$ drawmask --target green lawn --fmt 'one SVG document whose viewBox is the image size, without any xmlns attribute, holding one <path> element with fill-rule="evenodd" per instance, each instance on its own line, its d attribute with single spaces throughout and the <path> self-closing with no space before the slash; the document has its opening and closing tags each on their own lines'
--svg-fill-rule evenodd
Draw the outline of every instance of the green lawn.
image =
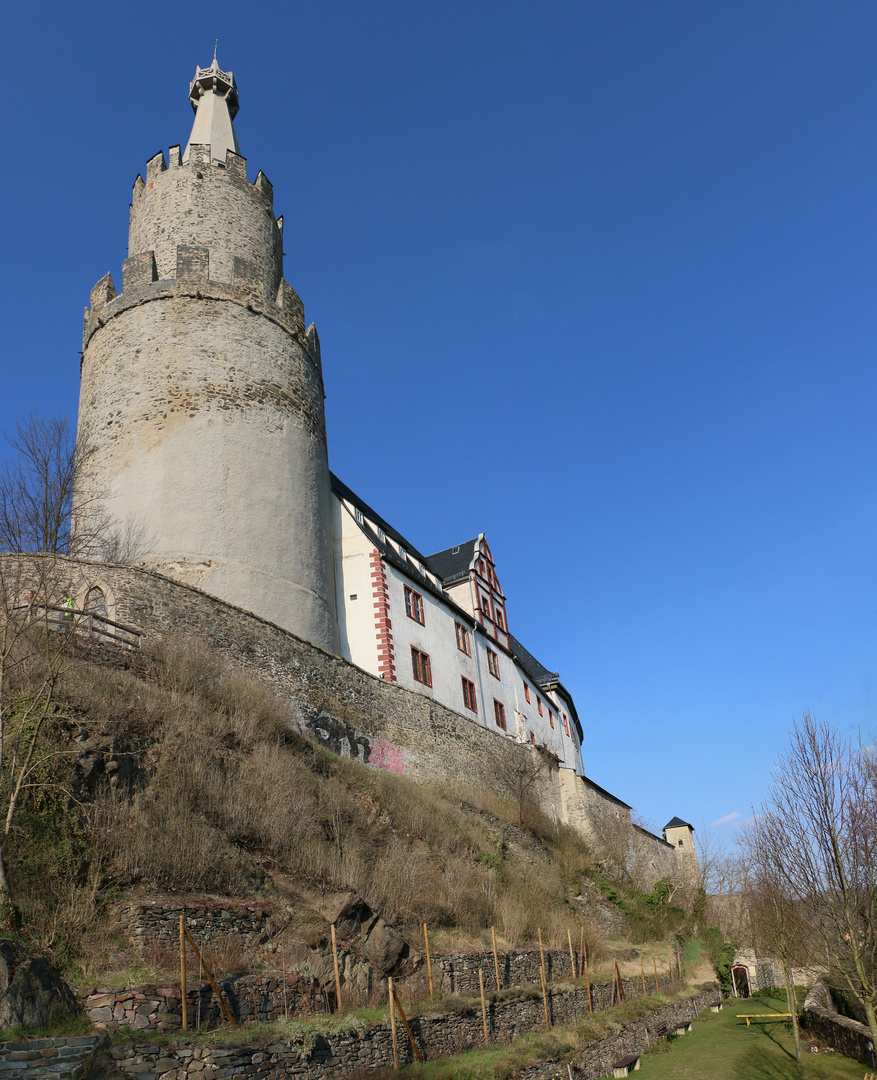
<svg viewBox="0 0 877 1080">
<path fill-rule="evenodd" d="M 869 1068 L 836 1053 L 812 1053 L 806 1035 L 802 1032 L 803 1063 L 799 1066 L 795 1062 L 793 1037 L 782 1020 L 754 1021 L 748 1029 L 744 1021 L 737 1019 L 737 1014 L 781 1013 L 787 1010 L 785 999 L 760 996 L 730 1003 L 717 1015 L 706 1010 L 694 1023 L 692 1032 L 669 1042 L 664 1041 L 641 1058 L 641 1069 L 636 1075 L 643 1080 L 759 1080 L 861 1080 Z"/>
</svg>

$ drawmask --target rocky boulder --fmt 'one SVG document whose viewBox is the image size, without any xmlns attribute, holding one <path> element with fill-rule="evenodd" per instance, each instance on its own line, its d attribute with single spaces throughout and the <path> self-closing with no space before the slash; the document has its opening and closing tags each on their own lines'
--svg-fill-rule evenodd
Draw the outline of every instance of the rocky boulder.
<svg viewBox="0 0 877 1080">
<path fill-rule="evenodd" d="M 80 1015 L 80 1008 L 74 993 L 54 968 L 41 958 L 24 959 L 17 948 L 3 941 L 0 945 L 0 1028 L 21 1027 L 28 1031 L 46 1026 L 51 1022 Z"/>
</svg>

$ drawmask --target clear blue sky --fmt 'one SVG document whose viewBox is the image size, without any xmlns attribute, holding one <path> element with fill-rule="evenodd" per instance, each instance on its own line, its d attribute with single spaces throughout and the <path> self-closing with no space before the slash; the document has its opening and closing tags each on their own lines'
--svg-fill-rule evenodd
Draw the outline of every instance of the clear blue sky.
<svg viewBox="0 0 877 1080">
<path fill-rule="evenodd" d="M 497 561 L 514 633 L 573 690 L 584 725 L 586 771 L 660 826 L 676 813 L 697 825 L 748 811 L 760 798 L 791 719 L 807 707 L 845 732 L 875 734 L 877 492 L 874 463 L 877 248 L 877 4 L 866 2 L 643 0 L 381 2 L 52 3 L 11 6 L 4 15 L 0 430 L 33 408 L 75 415 L 82 311 L 93 283 L 109 269 L 120 285 L 131 184 L 149 156 L 187 138 L 193 117 L 186 96 L 196 63 L 209 64 L 217 36 L 220 64 L 235 71 L 242 99 L 236 126 L 252 179 L 261 168 L 274 184 L 276 210 L 285 215 L 286 273 L 322 334 L 332 469 L 427 554 L 485 531 Z"/>
</svg>

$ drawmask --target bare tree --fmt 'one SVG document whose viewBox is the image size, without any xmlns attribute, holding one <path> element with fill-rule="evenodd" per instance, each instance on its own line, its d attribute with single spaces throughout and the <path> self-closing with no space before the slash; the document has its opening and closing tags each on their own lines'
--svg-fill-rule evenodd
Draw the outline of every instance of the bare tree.
<svg viewBox="0 0 877 1080">
<path fill-rule="evenodd" d="M 61 416 L 44 420 L 35 410 L 26 420 L 17 421 L 15 432 L 4 436 L 16 455 L 0 465 L 0 552 L 68 554 L 113 563 L 132 562 L 147 544 L 143 525 L 130 516 L 123 522 L 114 522 L 106 509 L 105 492 L 96 489 L 89 481 L 90 465 L 94 456 L 93 445 L 74 437 L 69 421 Z"/>
<path fill-rule="evenodd" d="M 873 1042 L 877 1045 L 877 770 L 872 759 L 824 723 L 815 721 L 807 711 L 792 730 L 789 749 L 775 767 L 768 797 L 757 817 L 753 857 L 756 867 L 769 866 L 783 895 L 810 911 L 810 934 L 820 945 L 820 954 L 826 956 L 842 989 L 862 1008 Z"/>
<path fill-rule="evenodd" d="M 61 584 L 64 563 L 51 557 L 31 559 L 0 557 L 0 925 L 9 927 L 18 920 L 8 872 L 7 851 L 20 807 L 31 789 L 52 783 L 50 761 L 60 752 L 54 743 L 52 726 L 59 715 L 57 687 L 69 661 L 63 642 L 73 629 L 72 616 L 59 601 L 69 592 Z"/>
<path fill-rule="evenodd" d="M 803 902 L 790 895 L 784 870 L 787 840 L 779 819 L 771 814 L 762 814 L 755 818 L 744 838 L 744 846 L 752 852 L 750 875 L 746 895 L 751 929 L 759 950 L 780 963 L 794 1036 L 797 1062 L 802 1060 L 796 996 L 792 968 L 806 964 L 811 958 L 812 931 Z"/>
<path fill-rule="evenodd" d="M 68 420 L 61 416 L 45 420 L 34 411 L 27 420 L 18 421 L 14 433 L 4 435 L 17 456 L 0 466 L 0 550 L 12 552 L 36 552 L 65 553 L 70 550 L 70 523 L 74 492 L 75 460 L 75 441 Z"/>
</svg>

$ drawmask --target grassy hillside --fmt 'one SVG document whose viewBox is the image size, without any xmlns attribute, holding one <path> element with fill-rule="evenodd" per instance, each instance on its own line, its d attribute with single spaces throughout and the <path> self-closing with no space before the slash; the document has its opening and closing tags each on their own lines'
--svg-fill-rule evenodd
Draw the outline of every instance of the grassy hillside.
<svg viewBox="0 0 877 1080">
<path fill-rule="evenodd" d="M 371 909 L 420 947 L 423 921 L 429 924 L 437 947 L 483 947 L 493 925 L 503 946 L 528 946 L 541 928 L 546 940 L 565 947 L 569 928 L 577 938 L 583 928 L 593 956 L 605 951 L 608 925 L 613 923 L 623 937 L 663 943 L 671 932 L 687 937 L 693 929 L 665 884 L 644 895 L 574 832 L 538 811 L 462 785 L 422 785 L 333 755 L 299 735 L 290 706 L 255 677 L 235 669 L 199 641 L 178 637 L 140 653 L 69 658 L 56 685 L 56 712 L 40 743 L 39 783 L 26 792 L 8 848 L 11 885 L 22 918 L 17 933 L 72 974 L 96 982 L 147 974 L 114 928 L 113 913 L 123 899 L 227 897 L 253 901 L 278 913 L 287 963 L 318 945 L 327 931 L 326 897 L 347 889 L 361 895 Z M 23 703 L 36 691 L 39 664 L 15 672 L 13 689 Z M 257 967 L 258 955 L 226 957 L 226 966 Z M 152 957 L 153 975 L 172 964 L 171 958 Z"/>
</svg>

